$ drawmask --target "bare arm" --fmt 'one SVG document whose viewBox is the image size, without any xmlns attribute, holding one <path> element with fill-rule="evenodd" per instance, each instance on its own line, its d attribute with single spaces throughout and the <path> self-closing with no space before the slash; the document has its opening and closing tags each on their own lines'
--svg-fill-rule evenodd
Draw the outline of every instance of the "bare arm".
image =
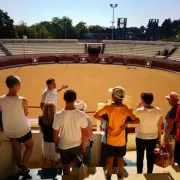
<svg viewBox="0 0 180 180">
<path fill-rule="evenodd" d="M 55 144 L 56 152 L 58 150 L 58 146 L 59 138 L 59 130 L 53 130 L 53 139 Z"/>
<path fill-rule="evenodd" d="M 92 124 L 91 124 L 87 127 L 88 135 L 88 139 L 91 139 L 92 135 L 93 135 Z"/>
<path fill-rule="evenodd" d="M 167 141 L 167 139 L 173 127 L 174 119 L 168 119 L 167 121 L 167 125 L 164 131 L 164 138 L 163 136 L 164 141 Z"/>
<path fill-rule="evenodd" d="M 24 98 L 22 101 L 22 108 L 23 106 L 25 116 L 27 116 L 29 112 L 28 111 L 28 103 L 27 99 Z"/>
<path fill-rule="evenodd" d="M 162 127 L 163 121 L 163 116 L 161 116 L 158 122 L 158 126 L 157 124 L 158 128 L 158 143 L 161 144 L 161 136 L 163 133 Z"/>
<path fill-rule="evenodd" d="M 131 121 L 125 122 L 123 126 L 119 127 L 122 129 L 120 130 L 125 130 L 129 123 L 130 124 L 139 124 L 140 122 L 139 118 L 135 118 L 137 119 Z"/>
<path fill-rule="evenodd" d="M 96 119 L 101 121 L 102 122 L 108 123 L 107 122 L 103 117 L 98 115 L 98 113 L 95 113 L 94 118 L 96 118 Z"/>
<path fill-rule="evenodd" d="M 68 86 L 67 85 L 63 85 L 61 88 L 57 89 L 57 92 L 59 92 L 63 90 L 64 89 L 68 88 Z"/>
<path fill-rule="evenodd" d="M 81 148 L 82 146 L 82 151 L 85 151 L 85 146 L 89 139 L 88 134 L 88 127 L 86 128 L 81 128 L 82 137 L 82 141 Z"/>
<path fill-rule="evenodd" d="M 41 103 L 40 106 L 41 110 L 43 111 L 43 110 L 45 103 Z"/>
</svg>

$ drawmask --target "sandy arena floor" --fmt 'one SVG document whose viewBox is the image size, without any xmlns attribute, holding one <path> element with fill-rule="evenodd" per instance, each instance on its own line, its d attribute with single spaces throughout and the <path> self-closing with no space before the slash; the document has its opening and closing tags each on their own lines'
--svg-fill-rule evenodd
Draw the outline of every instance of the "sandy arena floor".
<svg viewBox="0 0 180 180">
<path fill-rule="evenodd" d="M 63 83 L 66 84 L 77 92 L 79 98 L 85 101 L 88 105 L 87 111 L 92 111 L 96 110 L 98 102 L 104 102 L 111 98 L 108 88 L 120 85 L 126 89 L 128 97 L 124 101 L 129 104 L 135 108 L 140 98 L 140 92 L 152 92 L 155 97 L 154 105 L 162 108 L 164 115 L 170 107 L 169 106 L 167 101 L 164 96 L 168 94 L 172 91 L 175 91 L 180 94 L 180 75 L 178 74 L 165 71 L 149 69 L 145 68 L 135 67 L 116 65 L 84 64 L 53 64 L 47 65 L 42 65 L 19 67 L 4 70 L 0 70 L 0 95 L 1 95 L 7 92 L 7 89 L 4 82 L 7 75 L 12 74 L 18 75 L 22 80 L 22 85 L 20 95 L 24 96 L 28 99 L 29 105 L 35 106 L 39 106 L 40 102 L 41 94 L 46 86 L 45 82 L 47 78 L 52 77 L 56 79 L 57 88 L 61 87 Z M 38 117 L 41 113 L 39 109 L 30 109 L 29 117 L 34 118 Z M 64 92 L 60 92 L 58 96 L 58 107 L 63 109 L 64 103 L 62 97 Z"/>
</svg>

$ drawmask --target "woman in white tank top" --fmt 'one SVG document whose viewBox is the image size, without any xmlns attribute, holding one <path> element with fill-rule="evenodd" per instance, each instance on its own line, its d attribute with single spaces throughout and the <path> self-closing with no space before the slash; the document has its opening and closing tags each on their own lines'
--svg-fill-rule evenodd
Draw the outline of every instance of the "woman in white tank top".
<svg viewBox="0 0 180 180">
<path fill-rule="evenodd" d="M 137 126 L 136 131 L 136 140 L 137 160 L 137 173 L 139 174 L 143 173 L 143 166 L 144 152 L 146 148 L 147 154 L 147 169 L 148 167 L 147 173 L 151 173 L 153 172 L 154 160 L 153 162 L 154 156 L 154 150 L 156 146 L 157 142 L 161 143 L 162 125 L 163 119 L 161 109 L 157 107 L 155 107 L 151 105 L 153 101 L 154 98 L 152 93 L 142 93 L 141 96 L 141 102 L 136 110 L 136 112 L 140 120 L 140 122 Z"/>
<path fill-rule="evenodd" d="M 23 97 L 17 95 L 20 89 L 21 82 L 19 77 L 11 75 L 6 78 L 6 86 L 7 86 L 9 90 L 7 94 L 0 97 L 0 107 L 2 110 L 2 119 L 4 132 L 5 136 L 9 138 L 10 139 L 16 164 L 19 169 L 19 173 L 24 175 L 25 174 L 29 173 L 30 169 L 27 167 L 28 161 L 31 155 L 33 147 L 33 143 L 31 129 L 27 119 L 26 116 L 28 113 L 28 104 L 27 100 Z M 25 150 L 22 160 L 21 157 L 21 144 L 22 142 L 25 146 Z"/>
</svg>

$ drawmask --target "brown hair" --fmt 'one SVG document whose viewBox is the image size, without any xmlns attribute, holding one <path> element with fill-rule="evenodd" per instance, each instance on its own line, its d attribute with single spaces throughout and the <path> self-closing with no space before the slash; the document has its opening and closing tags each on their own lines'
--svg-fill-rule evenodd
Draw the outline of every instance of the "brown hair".
<svg viewBox="0 0 180 180">
<path fill-rule="evenodd" d="M 44 124 L 49 125 L 53 123 L 55 112 L 56 114 L 56 106 L 52 103 L 46 103 L 43 109 L 43 122 Z"/>
</svg>

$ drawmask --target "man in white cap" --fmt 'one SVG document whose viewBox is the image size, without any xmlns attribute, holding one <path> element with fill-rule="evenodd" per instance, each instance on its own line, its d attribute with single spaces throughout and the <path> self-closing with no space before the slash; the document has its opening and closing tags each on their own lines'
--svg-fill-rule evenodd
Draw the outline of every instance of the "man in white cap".
<svg viewBox="0 0 180 180">
<path fill-rule="evenodd" d="M 28 103 L 27 99 L 23 97 L 18 95 L 21 85 L 21 81 L 19 77 L 13 75 L 9 75 L 6 79 L 6 85 L 8 89 L 8 91 L 6 95 L 0 96 L 0 107 L 2 110 L 2 119 L 4 134 L 8 139 L 9 137 L 12 147 L 13 154 L 14 156 L 14 160 L 19 170 L 19 173 L 23 175 L 28 174 L 30 170 L 27 166 L 28 165 L 28 161 L 32 153 L 33 147 L 33 141 L 32 137 L 31 128 L 26 116 L 28 115 Z M 25 148 L 25 150 L 23 154 L 22 153 L 22 144 L 24 144 Z"/>
<path fill-rule="evenodd" d="M 91 138 L 93 133 L 92 132 L 92 122 L 90 118 L 89 117 L 88 115 L 86 118 L 88 123 L 88 127 L 87 128 L 89 140 L 87 144 L 86 143 L 86 148 L 85 152 L 81 153 L 83 154 L 83 164 L 84 164 L 89 167 L 90 165 L 90 159 L 91 151 L 92 143 Z M 74 103 L 74 107 L 79 110 L 84 112 L 87 107 L 87 105 L 84 101 L 80 100 L 76 100 Z"/>
<path fill-rule="evenodd" d="M 126 153 L 126 145 L 125 128 L 126 128 L 128 124 L 135 124 L 139 123 L 139 120 L 132 108 L 128 106 L 123 104 L 123 100 L 125 97 L 125 89 L 122 87 L 118 86 L 110 89 L 109 90 L 112 94 L 112 99 L 113 103 L 107 104 L 95 113 L 94 117 L 99 120 L 102 121 L 106 122 L 107 126 L 107 147 L 106 145 L 108 159 L 107 157 L 107 165 L 106 163 L 107 170 L 105 173 L 106 179 L 111 179 L 113 163 L 114 158 L 118 157 L 117 158 L 117 164 L 118 168 L 117 175 L 119 180 L 121 180 L 122 179 L 124 164 L 123 156 L 124 157 Z M 104 119 L 101 115 L 107 114 L 108 118 L 108 120 Z M 126 121 L 127 117 L 131 117 L 132 121 Z"/>
<path fill-rule="evenodd" d="M 170 163 L 173 164 L 174 160 L 174 154 L 175 138 L 177 130 L 176 122 L 175 120 L 178 106 L 179 96 L 176 92 L 171 92 L 168 96 L 164 96 L 167 98 L 168 102 L 171 107 L 171 108 L 167 113 L 165 117 L 166 120 L 164 126 L 164 135 L 163 139 L 164 143 L 166 146 L 170 154 Z"/>
</svg>

